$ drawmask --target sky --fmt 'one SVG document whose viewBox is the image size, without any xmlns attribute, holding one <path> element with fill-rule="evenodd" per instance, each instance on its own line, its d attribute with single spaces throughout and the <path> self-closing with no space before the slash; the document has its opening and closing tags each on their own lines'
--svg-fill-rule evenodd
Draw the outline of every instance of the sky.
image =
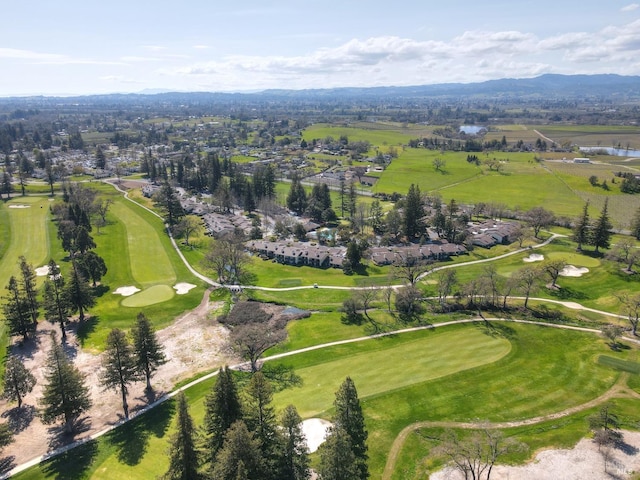
<svg viewBox="0 0 640 480">
<path fill-rule="evenodd" d="M 181 0 L 109 0 L 19 0 L 4 2 L 0 30 L 0 96 L 35 95 L 73 95 L 167 91 L 245 92 L 276 88 L 281 89 L 423 85 L 442 83 L 467 83 L 503 78 L 531 78 L 547 73 L 640 75 L 640 4 L 627 0 L 295 0 Z"/>
</svg>

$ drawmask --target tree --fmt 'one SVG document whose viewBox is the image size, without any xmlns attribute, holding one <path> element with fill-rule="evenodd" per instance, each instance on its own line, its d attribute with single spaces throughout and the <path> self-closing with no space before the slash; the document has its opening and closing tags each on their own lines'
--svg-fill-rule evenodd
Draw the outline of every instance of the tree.
<svg viewBox="0 0 640 480">
<path fill-rule="evenodd" d="M 534 233 L 534 237 L 537 238 L 541 230 L 542 229 L 552 225 L 555 220 L 555 217 L 553 213 L 547 210 L 542 207 L 535 207 L 525 212 L 525 219 L 528 225 L 532 228 Z"/>
<path fill-rule="evenodd" d="M 617 415 L 614 411 L 614 405 L 610 403 L 606 403 L 600 408 L 599 412 L 589 417 L 588 420 L 590 429 L 594 432 L 594 439 L 599 446 L 609 446 L 622 440 L 623 436 L 619 430 L 620 426 L 620 422 Z"/>
<path fill-rule="evenodd" d="M 632 329 L 632 334 L 637 337 L 637 330 L 640 319 L 640 293 L 632 296 L 625 292 L 617 296 L 622 306 L 622 310 L 623 314 L 627 315 L 628 320 Z"/>
<path fill-rule="evenodd" d="M 557 287 L 556 283 L 559 276 L 561 272 L 567 265 L 566 259 L 560 258 L 562 259 L 550 260 L 546 262 L 541 265 L 542 270 L 549 276 L 552 282 L 550 286 L 552 289 Z"/>
<path fill-rule="evenodd" d="M 599 218 L 598 218 L 593 227 L 592 235 L 590 240 L 590 244 L 595 247 L 595 253 L 598 253 L 600 248 L 609 248 L 610 244 L 611 232 L 612 225 L 609 219 L 608 210 L 608 199 L 605 199 L 605 202 Z"/>
<path fill-rule="evenodd" d="M 92 406 L 92 402 L 84 377 L 67 356 L 64 351 L 61 344 L 57 342 L 55 336 L 52 332 L 51 339 L 52 345 L 45 364 L 45 377 L 46 381 L 40 403 L 42 408 L 40 413 L 43 423 L 50 424 L 60 419 L 64 420 L 65 429 L 66 433 L 74 433 L 77 419 Z"/>
<path fill-rule="evenodd" d="M 18 402 L 18 408 L 21 408 L 23 397 L 33 390 L 36 380 L 29 370 L 27 370 L 22 362 L 17 356 L 10 355 L 5 364 L 5 369 L 2 398 Z"/>
<path fill-rule="evenodd" d="M 101 146 L 98 146 L 96 150 L 96 155 L 95 153 L 96 161 L 96 168 L 104 170 L 106 167 L 106 157 L 103 150 Z"/>
<path fill-rule="evenodd" d="M 457 283 L 457 275 L 454 269 L 443 269 L 438 274 L 438 298 L 441 308 L 445 307 L 447 298 L 451 295 L 454 287 Z"/>
<path fill-rule="evenodd" d="M 104 259 L 91 250 L 77 256 L 77 266 L 84 277 L 92 281 L 93 287 L 96 287 L 97 284 L 107 272 L 107 267 L 104 261 Z"/>
<path fill-rule="evenodd" d="M 329 430 L 324 443 L 319 448 L 320 461 L 318 469 L 319 476 L 323 480 L 351 480 L 359 478 L 359 470 L 353 450 L 351 446 L 351 439 L 348 433 L 342 428 L 333 425 Z"/>
<path fill-rule="evenodd" d="M 73 267 L 71 270 L 71 276 L 68 284 L 66 284 L 65 295 L 72 312 L 79 312 L 79 318 L 80 322 L 84 321 L 85 315 L 84 316 L 85 310 L 95 305 L 95 300 L 86 280 L 80 271 L 80 268 L 77 266 L 75 261 L 73 261 Z"/>
<path fill-rule="evenodd" d="M 230 370 L 226 366 L 218 371 L 215 384 L 205 398 L 205 414 L 203 424 L 203 430 L 206 436 L 206 459 L 213 465 L 217 453 L 223 445 L 225 432 L 230 428 L 233 423 L 242 418 L 242 409 L 235 382 Z"/>
<path fill-rule="evenodd" d="M 577 220 L 573 229 L 573 239 L 577 244 L 577 250 L 581 252 L 583 244 L 588 244 L 590 239 L 591 226 L 588 212 L 589 204 L 588 200 L 583 207 L 582 216 Z"/>
<path fill-rule="evenodd" d="M 396 309 L 402 317 L 411 318 L 420 315 L 424 310 L 422 303 L 422 293 L 415 285 L 408 285 L 397 290 L 395 300 L 395 305 Z"/>
<path fill-rule="evenodd" d="M 307 199 L 305 190 L 301 183 L 300 178 L 296 175 L 293 176 L 289 191 L 286 200 L 286 204 L 288 209 L 298 214 L 302 214 L 306 210 L 307 206 Z"/>
<path fill-rule="evenodd" d="M 620 349 L 617 340 L 623 333 L 623 328 L 618 325 L 608 324 L 603 326 L 602 332 L 605 337 L 610 340 L 610 344 L 611 349 L 616 350 Z"/>
<path fill-rule="evenodd" d="M 102 370 L 100 378 L 102 385 L 107 389 L 120 390 L 125 419 L 129 419 L 129 409 L 127 401 L 128 385 L 140 379 L 140 375 L 136 365 L 136 361 L 133 349 L 124 332 L 118 328 L 114 328 L 110 332 L 107 338 L 105 351 L 103 355 L 102 364 Z"/>
<path fill-rule="evenodd" d="M 247 427 L 253 434 L 258 441 L 266 469 L 271 475 L 266 474 L 263 478 L 278 478 L 274 475 L 277 471 L 279 459 L 278 444 L 278 427 L 274 408 L 272 404 L 273 391 L 271 386 L 262 372 L 256 372 L 252 376 L 245 390 L 245 397 L 243 419 Z"/>
<path fill-rule="evenodd" d="M 436 171 L 444 172 L 443 171 L 443 170 L 446 165 L 446 160 L 439 157 L 436 157 L 432 162 L 432 164 Z"/>
<path fill-rule="evenodd" d="M 44 284 L 43 305 L 45 313 L 45 318 L 52 323 L 58 322 L 61 330 L 62 339 L 66 339 L 66 332 L 65 325 L 68 319 L 69 313 L 69 305 L 65 294 L 64 283 L 64 279 L 60 272 L 60 268 L 52 258 L 48 265 L 48 278 Z"/>
<path fill-rule="evenodd" d="M 198 217 L 194 215 L 187 215 L 180 220 L 176 226 L 176 232 L 185 238 L 185 245 L 190 246 L 189 241 L 189 237 L 192 235 L 197 235 L 201 233 L 203 229 L 202 220 Z"/>
<path fill-rule="evenodd" d="M 368 449 L 366 441 L 368 436 L 360 403 L 355 385 L 351 378 L 347 377 L 341 385 L 336 393 L 334 404 L 335 409 L 334 424 L 337 429 L 342 429 L 346 432 L 350 439 L 350 446 L 354 455 L 357 474 L 354 479 L 366 480 L 369 476 L 367 463 L 368 457 L 367 453 Z"/>
<path fill-rule="evenodd" d="M 524 450 L 528 447 L 524 444 L 511 439 L 505 439 L 501 431 L 485 427 L 464 438 L 459 438 L 455 432 L 448 430 L 442 436 L 438 452 L 448 458 L 453 467 L 463 475 L 465 479 L 484 480 L 490 480 L 492 469 L 499 457 L 511 452 Z"/>
<path fill-rule="evenodd" d="M 631 235 L 637 239 L 640 240 L 640 206 L 636 211 L 633 218 L 630 226 L 631 228 Z"/>
<path fill-rule="evenodd" d="M 155 203 L 161 210 L 166 223 L 172 228 L 185 214 L 175 191 L 168 182 L 165 182 L 160 189 L 153 197 Z"/>
<path fill-rule="evenodd" d="M 167 360 L 163 352 L 163 347 L 159 342 L 151 322 L 141 311 L 137 316 L 136 322 L 131 331 L 133 342 L 133 349 L 138 372 L 144 375 L 146 382 L 146 391 L 152 391 L 151 378 L 155 372 L 159 367 L 167 362 Z"/>
<path fill-rule="evenodd" d="M 262 480 L 269 475 L 265 471 L 265 464 L 260 451 L 259 442 L 255 437 L 247 428 L 244 422 L 240 420 L 235 422 L 226 433 L 223 446 L 218 453 L 212 469 L 211 478 L 214 480 L 236 480 L 240 478 L 247 480 Z"/>
<path fill-rule="evenodd" d="M 0 449 L 1 449 L 10 444 L 13 440 L 13 434 L 10 427 L 8 423 L 4 423 L 0 424 Z"/>
<path fill-rule="evenodd" d="M 24 256 L 19 256 L 20 264 L 20 269 L 22 282 L 21 282 L 24 295 L 27 301 L 27 306 L 33 322 L 37 323 L 39 303 L 37 298 L 36 275 L 32 265 L 27 262 Z"/>
<path fill-rule="evenodd" d="M 186 397 L 182 391 L 177 396 L 177 426 L 176 431 L 171 437 L 168 451 L 169 461 L 169 467 L 167 471 L 161 478 L 164 480 L 196 480 L 200 478 L 198 471 L 200 462 L 199 453 L 195 440 L 195 429 L 194 424 L 189 412 Z"/>
<path fill-rule="evenodd" d="M 249 262 L 249 258 L 245 250 L 243 234 L 238 233 L 224 235 L 222 238 L 213 240 L 203 260 L 203 265 L 207 268 L 214 270 L 219 281 L 223 283 L 236 283 L 240 281 L 246 273 L 245 269 Z"/>
<path fill-rule="evenodd" d="M 310 463 L 308 455 L 308 449 L 306 439 L 302 430 L 301 424 L 302 420 L 296 409 L 293 405 L 288 405 L 284 410 L 281 417 L 282 435 L 282 441 L 283 445 L 282 450 L 282 466 L 280 479 L 285 480 L 305 480 L 309 478 L 310 472 L 309 467 Z"/>
<path fill-rule="evenodd" d="M 404 233 L 408 239 L 410 241 L 423 234 L 424 227 L 422 220 L 425 215 L 420 192 L 419 186 L 411 184 L 408 191 L 405 203 L 403 221 L 403 229 Z"/>
<path fill-rule="evenodd" d="M 35 331 L 36 324 L 32 321 L 28 300 L 20 290 L 18 282 L 14 276 L 11 276 L 6 287 L 9 293 L 4 299 L 3 312 L 9 331 L 11 335 L 23 335 L 23 341 L 27 341 L 31 333 Z"/>
<path fill-rule="evenodd" d="M 250 362 L 252 372 L 258 372 L 258 361 L 261 355 L 268 349 L 286 339 L 287 335 L 286 329 L 282 326 L 275 325 L 271 322 L 267 323 L 251 323 L 235 327 L 231 332 L 230 337 L 230 341 L 236 351 L 241 357 Z"/>
<path fill-rule="evenodd" d="M 640 259 L 640 251 L 637 249 L 634 241 L 626 238 L 624 238 L 614 245 L 611 252 L 607 256 L 607 257 L 617 262 L 624 264 L 626 273 L 634 273 L 633 268 Z"/>
<path fill-rule="evenodd" d="M 528 302 L 530 295 L 534 293 L 538 286 L 540 275 L 540 271 L 537 267 L 527 266 L 515 272 L 514 280 L 515 280 L 517 287 L 525 296 L 524 308 L 528 308 Z"/>
<path fill-rule="evenodd" d="M 432 261 L 417 256 L 411 253 L 401 254 L 403 253 L 398 253 L 393 265 L 393 274 L 395 278 L 406 281 L 410 285 L 415 285 L 421 275 L 428 271 Z"/>
</svg>

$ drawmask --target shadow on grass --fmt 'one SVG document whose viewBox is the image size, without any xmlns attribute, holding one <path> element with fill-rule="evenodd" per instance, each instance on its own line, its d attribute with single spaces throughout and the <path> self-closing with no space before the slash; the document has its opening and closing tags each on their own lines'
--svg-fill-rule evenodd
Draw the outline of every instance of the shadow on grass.
<svg viewBox="0 0 640 480">
<path fill-rule="evenodd" d="M 94 287 L 92 289 L 93 293 L 95 297 L 101 297 L 106 293 L 110 291 L 110 287 L 107 285 L 101 284 Z"/>
<path fill-rule="evenodd" d="M 270 382 L 273 388 L 274 392 L 278 392 L 288 388 L 299 387 L 303 385 L 302 377 L 296 374 L 294 368 L 290 366 L 279 364 L 265 363 L 262 369 L 262 373 Z"/>
<path fill-rule="evenodd" d="M 77 338 L 80 342 L 83 346 L 85 341 L 86 341 L 90 334 L 94 332 L 99 321 L 99 316 L 92 315 L 84 320 L 84 321 L 77 324 Z"/>
<path fill-rule="evenodd" d="M 98 444 L 96 440 L 90 440 L 84 444 L 56 456 L 42 464 L 42 470 L 47 478 L 54 478 L 57 480 L 75 480 L 81 478 L 85 478 L 87 472 L 98 452 Z"/>
<path fill-rule="evenodd" d="M 152 435 L 158 438 L 164 437 L 168 431 L 175 408 L 174 401 L 165 401 L 160 405 L 129 422 L 116 428 L 105 437 L 107 442 L 114 446 L 117 450 L 117 455 L 118 461 L 127 465 L 132 466 L 137 465 L 143 457 L 147 449 L 149 441 L 149 437 Z"/>
<path fill-rule="evenodd" d="M 564 287 L 560 286 L 557 290 L 548 290 L 548 293 L 554 298 L 561 300 L 570 300 L 575 301 L 587 299 L 587 295 L 570 287 Z"/>
<path fill-rule="evenodd" d="M 517 331 L 505 322 L 497 322 L 485 321 L 483 322 L 477 322 L 476 325 L 479 330 L 485 334 L 492 337 L 497 338 L 504 338 L 510 340 L 514 340 L 517 336 Z"/>
</svg>

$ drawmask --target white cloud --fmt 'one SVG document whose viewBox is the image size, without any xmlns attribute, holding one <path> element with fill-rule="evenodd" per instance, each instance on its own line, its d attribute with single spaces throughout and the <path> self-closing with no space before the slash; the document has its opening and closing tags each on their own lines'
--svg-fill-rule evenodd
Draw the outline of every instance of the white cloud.
<svg viewBox="0 0 640 480">
<path fill-rule="evenodd" d="M 639 8 L 640 6 L 640 5 L 636 3 L 633 3 L 621 8 L 621 11 L 624 12 L 628 12 L 633 11 Z"/>
<path fill-rule="evenodd" d="M 27 50 L 8 48 L 0 48 L 0 58 L 20 59 L 29 60 L 50 60 L 48 61 L 61 60 L 67 57 L 63 55 L 37 52 Z"/>
</svg>

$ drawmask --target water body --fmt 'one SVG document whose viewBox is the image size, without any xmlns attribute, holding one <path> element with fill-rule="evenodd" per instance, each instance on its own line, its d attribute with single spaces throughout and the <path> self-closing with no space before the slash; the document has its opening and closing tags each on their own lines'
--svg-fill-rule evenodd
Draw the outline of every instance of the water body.
<svg viewBox="0 0 640 480">
<path fill-rule="evenodd" d="M 479 133 L 483 130 L 486 130 L 486 127 L 482 126 L 472 125 L 463 125 L 459 127 L 459 131 L 466 134 L 471 135 L 475 135 Z"/>
<path fill-rule="evenodd" d="M 640 150 L 625 149 L 621 148 L 607 147 L 580 147 L 580 152 L 590 153 L 605 152 L 609 155 L 627 157 L 640 157 Z"/>
</svg>

